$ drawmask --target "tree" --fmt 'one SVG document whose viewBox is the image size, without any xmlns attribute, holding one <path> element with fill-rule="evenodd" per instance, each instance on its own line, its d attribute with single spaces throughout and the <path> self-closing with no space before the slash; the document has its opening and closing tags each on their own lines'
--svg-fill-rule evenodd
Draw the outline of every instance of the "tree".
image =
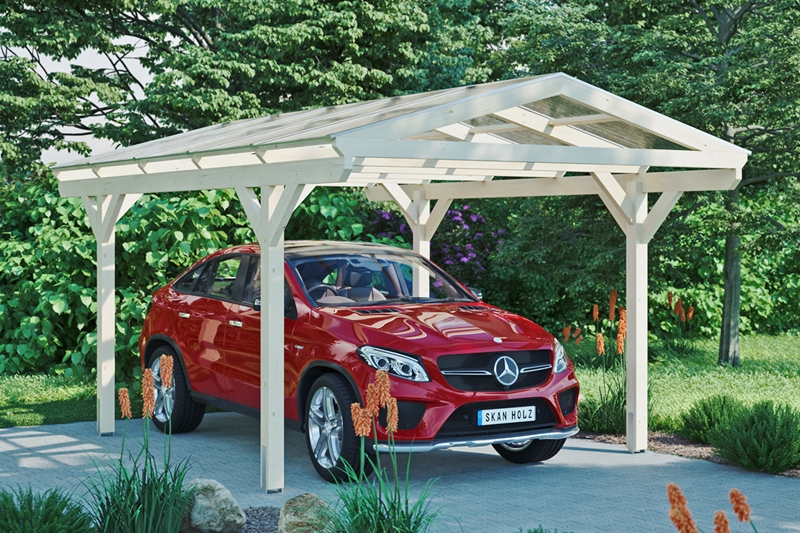
<svg viewBox="0 0 800 533">
<path fill-rule="evenodd" d="M 481 66 L 492 32 L 464 0 L 337 1 L 327 0 L 84 0 L 43 0 L 39 2 L 0 0 L 0 174 L 5 182 L 0 197 L 0 373 L 47 370 L 79 375 L 94 367 L 94 334 L 86 327 L 94 318 L 94 242 L 79 200 L 59 198 L 51 172 L 39 161 L 42 150 L 55 146 L 86 154 L 89 148 L 81 140 L 91 134 L 125 146 L 224 121 L 441 88 L 485 80 L 490 70 Z M 117 271 L 117 293 L 121 296 L 117 316 L 118 376 L 126 380 L 136 375 L 136 339 L 151 292 L 211 250 L 254 239 L 233 191 L 205 191 L 158 197 L 144 196 L 118 224 L 117 255 L 128 267 Z M 300 209 L 300 222 L 287 229 L 296 237 L 351 238 L 361 231 L 358 197 L 317 189 Z M 90 50 L 107 59 L 106 67 L 80 67 L 79 55 Z M 71 64 L 68 73 L 49 69 L 53 60 Z"/>
<path fill-rule="evenodd" d="M 585 1 L 519 1 L 511 4 L 503 24 L 511 45 L 501 52 L 513 59 L 505 63 L 523 65 L 523 73 L 566 72 L 752 151 L 740 185 L 724 197 L 725 213 L 720 218 L 725 224 L 724 295 L 719 360 L 720 364 L 740 365 L 739 336 L 742 238 L 754 241 L 767 234 L 792 235 L 792 209 L 798 197 L 800 113 L 800 86 L 797 82 L 800 11 L 795 0 L 777 0 L 758 2 L 717 3 L 694 0 L 629 0 L 621 2 Z M 696 203 L 697 195 L 692 195 L 683 201 Z M 779 196 L 787 203 L 774 203 Z"/>
<path fill-rule="evenodd" d="M 442 0 L 303 1 L 299 0 L 209 0 L 131 2 L 124 0 L 46 0 L 33 4 L 19 0 L 0 1 L 0 149 L 5 164 L 25 164 L 38 159 L 41 150 L 55 145 L 86 153 L 80 137 L 90 134 L 128 145 L 220 122 L 454 86 L 485 80 L 489 70 L 480 66 L 480 57 L 493 34 L 470 9 L 470 1 Z M 93 69 L 79 66 L 74 60 L 87 49 L 107 57 L 108 67 Z M 72 62 L 69 73 L 48 71 L 44 58 Z M 152 77 L 149 81 L 136 76 L 138 63 Z"/>
</svg>

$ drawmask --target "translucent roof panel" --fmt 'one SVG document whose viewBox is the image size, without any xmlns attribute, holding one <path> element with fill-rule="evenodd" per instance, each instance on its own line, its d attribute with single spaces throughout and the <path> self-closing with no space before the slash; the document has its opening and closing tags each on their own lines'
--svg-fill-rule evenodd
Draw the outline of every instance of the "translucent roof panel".
<svg viewBox="0 0 800 533">
<path fill-rule="evenodd" d="M 525 78 L 456 88 L 328 107 L 252 119 L 246 119 L 215 125 L 125 148 L 60 165 L 61 168 L 79 165 L 90 165 L 127 160 L 156 158 L 255 147 L 277 143 L 312 141 L 332 136 L 359 127 L 424 110 L 464 98 L 481 94 L 524 82 L 528 82 L 533 78 Z"/>
<path fill-rule="evenodd" d="M 685 147 L 651 133 L 634 125 L 618 120 L 585 124 L 575 124 L 574 127 L 628 148 L 645 149 L 686 150 Z M 602 112 L 564 96 L 555 96 L 543 100 L 527 103 L 524 107 L 554 119 L 589 116 L 602 114 Z"/>
<path fill-rule="evenodd" d="M 687 150 L 687 148 L 663 138 L 657 136 L 639 127 L 620 121 L 607 122 L 590 124 L 581 124 L 574 127 L 593 134 L 619 144 L 628 148 L 638 148 L 672 150 Z"/>
</svg>

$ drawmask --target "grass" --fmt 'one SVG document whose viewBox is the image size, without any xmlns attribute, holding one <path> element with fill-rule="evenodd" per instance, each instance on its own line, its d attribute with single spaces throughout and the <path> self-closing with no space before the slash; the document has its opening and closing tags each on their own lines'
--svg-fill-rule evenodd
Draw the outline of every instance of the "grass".
<svg viewBox="0 0 800 533">
<path fill-rule="evenodd" d="M 650 430 L 672 432 L 676 430 L 680 413 L 688 409 L 696 401 L 702 398 L 719 394 L 725 395 L 749 404 L 768 399 L 800 409 L 800 374 L 797 370 L 800 366 L 800 339 L 792 336 L 750 336 L 741 339 L 742 364 L 739 368 L 717 366 L 717 343 L 712 340 L 698 341 L 692 354 L 681 354 L 663 350 L 659 344 L 651 342 L 649 350 L 658 354 L 657 360 L 649 364 L 649 384 L 653 398 L 653 409 L 650 415 Z M 601 384 L 601 370 L 578 364 L 576 371 L 584 395 L 597 395 Z M 585 358 L 585 353 L 579 353 L 577 359 Z"/>
<path fill-rule="evenodd" d="M 41 375 L 13 375 L 0 377 L 0 428 L 19 426 L 33 426 L 96 420 L 96 385 L 93 380 Z M 132 398 L 134 412 L 141 411 L 141 399 Z M 118 411 L 117 418 L 121 418 Z"/>
<path fill-rule="evenodd" d="M 649 383 L 653 397 L 653 408 L 650 419 L 650 429 L 675 433 L 680 414 L 701 398 L 718 394 L 724 394 L 749 404 L 768 399 L 800 409 L 800 372 L 800 338 L 792 336 L 751 336 L 741 338 L 742 366 L 737 368 L 717 366 L 717 342 L 713 340 L 698 340 L 692 353 L 677 353 L 666 350 L 658 342 L 651 342 L 649 349 L 657 358 L 649 364 Z M 95 420 L 95 382 L 91 380 L 68 379 L 62 376 L 28 375 L 0 376 L 0 428 L 16 426 L 30 426 Z M 570 343 L 566 349 L 576 362 L 576 373 L 581 383 L 583 395 L 598 395 L 603 372 L 580 362 L 590 362 L 595 347 L 588 340 L 579 346 Z M 141 411 L 141 401 L 135 393 L 132 397 L 134 414 Z"/>
</svg>

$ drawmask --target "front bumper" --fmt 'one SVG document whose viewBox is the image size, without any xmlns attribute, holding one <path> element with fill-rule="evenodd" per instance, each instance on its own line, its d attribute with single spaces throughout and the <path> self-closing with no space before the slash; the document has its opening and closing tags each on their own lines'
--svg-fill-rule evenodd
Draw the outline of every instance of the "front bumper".
<svg viewBox="0 0 800 533">
<path fill-rule="evenodd" d="M 405 444 L 381 444 L 373 445 L 373 449 L 380 452 L 386 452 L 393 451 L 399 453 L 426 452 L 454 447 L 475 447 L 512 442 L 519 442 L 529 440 L 555 440 L 567 438 L 573 436 L 579 432 L 578 425 L 562 429 L 547 429 L 537 430 L 522 434 L 504 435 L 494 436 L 490 438 L 466 440 L 450 440 L 434 441 Z"/>
</svg>

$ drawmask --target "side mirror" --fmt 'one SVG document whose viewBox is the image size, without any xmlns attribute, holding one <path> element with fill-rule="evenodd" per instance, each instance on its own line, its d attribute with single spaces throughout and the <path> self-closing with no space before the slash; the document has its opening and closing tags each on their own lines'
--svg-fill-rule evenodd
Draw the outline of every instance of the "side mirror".
<svg viewBox="0 0 800 533">
<path fill-rule="evenodd" d="M 259 298 L 255 298 L 253 305 L 253 309 L 256 311 L 260 311 L 261 309 L 261 299 Z"/>
<path fill-rule="evenodd" d="M 469 290 L 477 299 L 482 301 L 483 297 L 482 292 L 481 290 L 476 288 L 468 287 Z"/>
</svg>

